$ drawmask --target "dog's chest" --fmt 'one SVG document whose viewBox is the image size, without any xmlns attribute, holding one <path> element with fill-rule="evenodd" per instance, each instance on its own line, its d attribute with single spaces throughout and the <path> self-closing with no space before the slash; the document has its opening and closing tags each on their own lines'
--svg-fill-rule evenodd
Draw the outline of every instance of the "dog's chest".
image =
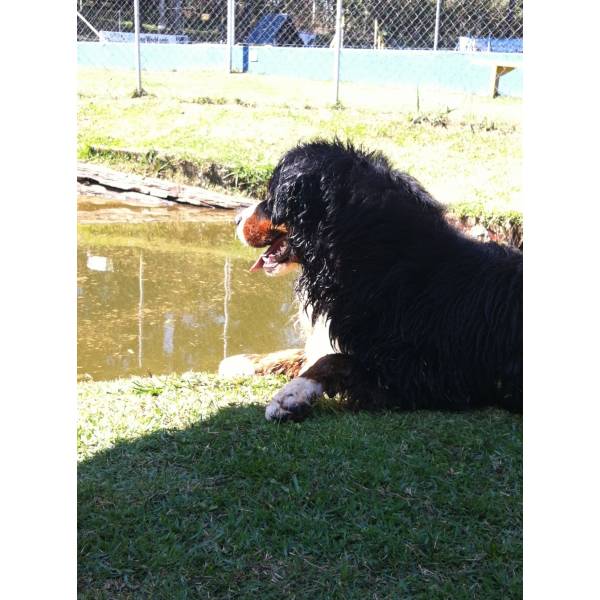
<svg viewBox="0 0 600 600">
<path fill-rule="evenodd" d="M 312 311 L 309 306 L 308 310 L 300 309 L 299 320 L 305 340 L 305 349 L 306 361 L 303 366 L 301 373 L 305 371 L 311 366 L 320 358 L 324 355 L 339 352 L 331 342 L 329 336 L 329 326 L 324 317 L 320 316 L 313 327 L 311 321 L 311 317 Z"/>
</svg>

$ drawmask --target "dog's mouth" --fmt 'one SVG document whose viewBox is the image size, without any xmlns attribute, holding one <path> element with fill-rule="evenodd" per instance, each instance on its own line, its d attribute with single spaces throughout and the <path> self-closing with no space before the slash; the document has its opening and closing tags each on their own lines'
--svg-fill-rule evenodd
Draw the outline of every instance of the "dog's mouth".
<svg viewBox="0 0 600 600">
<path fill-rule="evenodd" d="M 284 234 L 277 237 L 266 250 L 250 268 L 250 272 L 254 272 L 264 270 L 266 274 L 274 274 L 279 270 L 281 266 L 293 261 L 293 254 L 290 248 L 287 235 Z"/>
</svg>

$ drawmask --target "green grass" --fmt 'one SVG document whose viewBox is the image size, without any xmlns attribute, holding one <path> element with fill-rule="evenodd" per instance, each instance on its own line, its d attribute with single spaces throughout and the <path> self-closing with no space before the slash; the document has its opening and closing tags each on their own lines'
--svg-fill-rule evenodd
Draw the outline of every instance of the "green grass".
<svg viewBox="0 0 600 600">
<path fill-rule="evenodd" d="M 283 380 L 272 377 L 226 381 L 202 374 L 79 384 L 79 590 L 81 598 L 155 598 L 438 599 L 508 599 L 521 597 L 521 465 L 522 418 L 494 410 L 466 413 L 347 413 L 330 400 L 319 408 L 311 419 L 299 424 L 274 425 L 263 420 L 264 405 Z"/>
<path fill-rule="evenodd" d="M 343 84 L 342 108 L 331 105 L 331 83 L 248 75 L 227 75 L 200 71 L 144 73 L 144 87 L 149 94 L 139 98 L 130 97 L 135 79 L 129 71 L 79 70 L 78 151 L 80 159 L 100 161 L 121 169 L 225 188 L 257 196 L 264 193 L 266 181 L 281 154 L 299 141 L 336 136 L 385 152 L 397 167 L 416 176 L 441 202 L 484 205 L 489 210 L 520 211 L 521 157 L 520 100 L 506 98 L 492 99 L 420 89 L 418 108 L 415 88 L 381 88 Z"/>
</svg>

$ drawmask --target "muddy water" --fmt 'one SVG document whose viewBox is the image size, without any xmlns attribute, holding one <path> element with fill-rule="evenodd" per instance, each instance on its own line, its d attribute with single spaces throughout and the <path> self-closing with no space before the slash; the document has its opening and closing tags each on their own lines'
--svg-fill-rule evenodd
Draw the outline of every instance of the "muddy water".
<svg viewBox="0 0 600 600">
<path fill-rule="evenodd" d="M 244 247 L 233 237 L 233 212 L 214 219 L 192 212 L 186 215 L 148 209 L 140 220 L 139 215 L 115 217 L 88 218 L 82 209 L 78 229 L 78 378 L 109 379 L 134 375 L 160 374 L 193 370 L 215 371 L 222 357 L 244 352 L 267 352 L 302 345 L 293 323 L 297 309 L 293 300 L 293 277 L 270 279 L 259 273 L 247 272 L 258 252 Z"/>
</svg>

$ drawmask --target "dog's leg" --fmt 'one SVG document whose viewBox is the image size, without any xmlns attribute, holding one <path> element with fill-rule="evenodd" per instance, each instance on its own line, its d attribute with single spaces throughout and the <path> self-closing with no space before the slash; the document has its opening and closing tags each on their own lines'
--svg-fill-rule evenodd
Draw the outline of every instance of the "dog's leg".
<svg viewBox="0 0 600 600">
<path fill-rule="evenodd" d="M 265 414 L 266 419 L 275 421 L 296 420 L 301 420 L 305 418 L 309 412 L 314 401 L 323 395 L 324 389 L 322 385 L 314 380 L 302 376 L 292 380 L 276 393 L 266 409 Z"/>
<path fill-rule="evenodd" d="M 286 384 L 280 391 L 276 393 L 271 402 L 267 407 L 265 415 L 267 420 L 301 420 L 306 417 L 315 401 L 325 393 L 330 396 L 340 393 L 346 395 L 355 396 L 354 389 L 358 384 L 357 382 L 366 380 L 365 374 L 356 364 L 352 356 L 341 354 L 328 354 L 320 359 L 299 377 Z"/>
<path fill-rule="evenodd" d="M 289 349 L 267 354 L 243 354 L 231 356 L 222 360 L 219 366 L 218 374 L 223 377 L 231 378 L 256 375 L 283 374 L 290 378 L 297 377 L 305 362 L 305 352 L 301 349 Z"/>
</svg>

